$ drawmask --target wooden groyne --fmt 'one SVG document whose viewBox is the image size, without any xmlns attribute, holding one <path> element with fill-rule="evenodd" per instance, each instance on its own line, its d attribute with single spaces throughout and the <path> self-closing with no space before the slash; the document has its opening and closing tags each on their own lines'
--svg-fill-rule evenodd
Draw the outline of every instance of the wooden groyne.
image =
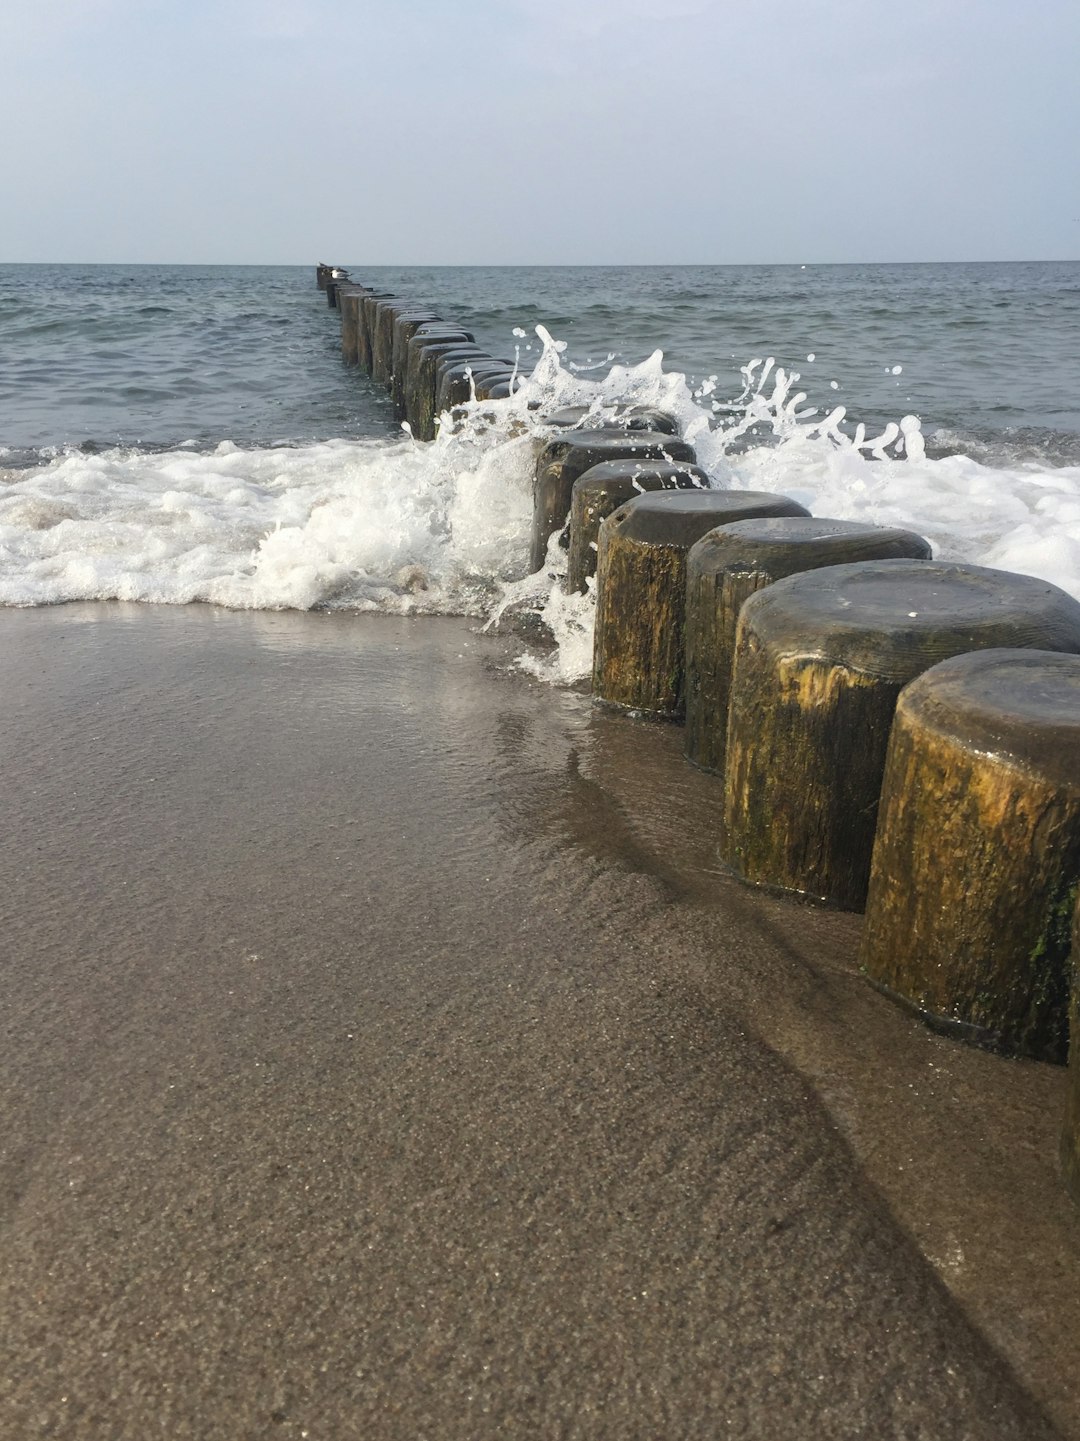
<svg viewBox="0 0 1080 1441">
<path fill-rule="evenodd" d="M 1080 1199 L 1080 603 L 1056 586 L 999 569 L 938 563 L 917 528 L 880 527 L 809 515 L 788 496 L 714 490 L 670 415 L 629 406 L 600 427 L 585 408 L 535 413 L 537 440 L 531 564 L 539 572 L 560 545 L 569 551 L 567 590 L 597 590 L 593 680 L 594 696 L 636 715 L 687 723 L 686 758 L 715 776 L 725 815 L 717 851 L 744 882 L 866 914 L 861 964 L 870 982 L 941 1032 L 1006 1055 L 1070 1063 L 1070 1100 L 1062 1137 L 1062 1165 L 1073 1198 Z M 341 318 L 342 359 L 388 389 L 396 413 L 421 441 L 435 438 L 441 416 L 467 401 L 506 398 L 520 382 L 514 364 L 486 352 L 467 329 L 412 301 L 359 284 L 340 268 L 319 265 L 316 280 Z"/>
</svg>

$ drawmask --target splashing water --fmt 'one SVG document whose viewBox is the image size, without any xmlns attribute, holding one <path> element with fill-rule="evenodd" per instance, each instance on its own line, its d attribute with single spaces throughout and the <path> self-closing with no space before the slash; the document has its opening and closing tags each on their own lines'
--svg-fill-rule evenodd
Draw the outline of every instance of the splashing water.
<svg viewBox="0 0 1080 1441">
<path fill-rule="evenodd" d="M 0 604 L 21 606 L 80 599 L 114 598 L 166 603 L 201 601 L 243 608 L 344 608 L 464 614 L 493 621 L 512 608 L 533 608 L 557 641 L 550 655 L 522 657 L 523 666 L 546 679 L 566 684 L 589 672 L 593 594 L 568 596 L 561 589 L 566 553 L 554 543 L 541 573 L 525 576 L 536 455 L 551 434 L 544 413 L 570 404 L 589 407 L 588 423 L 603 424 L 618 406 L 654 406 L 671 413 L 717 488 L 774 490 L 793 497 L 821 516 L 906 526 L 926 535 L 940 558 L 967 560 L 1042 576 L 1080 597 L 1080 467 L 1021 463 L 1001 467 L 960 454 L 928 457 L 920 421 L 910 414 L 870 435 L 860 423 L 849 435 L 843 406 L 819 413 L 798 386 L 800 375 L 760 358 L 743 367 L 743 392 L 727 403 L 717 400 L 715 376 L 692 392 L 684 375 L 664 371 L 659 350 L 637 366 L 614 365 L 602 376 L 564 364 L 563 345 L 539 325 L 540 357 L 509 399 L 469 404 L 442 422 L 437 440 L 425 446 L 406 438 L 243 449 L 226 442 L 209 453 L 187 446 L 157 454 L 139 450 L 63 451 L 30 470 L 0 470 Z"/>
</svg>

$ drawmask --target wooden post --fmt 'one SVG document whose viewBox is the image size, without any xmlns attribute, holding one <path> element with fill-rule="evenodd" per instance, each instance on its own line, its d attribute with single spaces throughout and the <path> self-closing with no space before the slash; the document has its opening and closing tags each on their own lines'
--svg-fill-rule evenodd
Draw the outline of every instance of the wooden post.
<svg viewBox="0 0 1080 1441">
<path fill-rule="evenodd" d="M 392 358 L 392 330 L 394 318 L 398 313 L 409 309 L 414 303 L 406 299 L 392 296 L 376 302 L 373 314 L 372 339 L 372 379 L 388 388 L 390 382 Z"/>
<path fill-rule="evenodd" d="M 769 493 L 707 490 L 662 490 L 640 495 L 614 512 L 600 526 L 594 647 L 593 690 L 597 699 L 664 719 L 680 720 L 684 709 L 683 631 L 686 585 L 686 555 L 693 544 L 718 524 L 755 515 L 805 515 L 804 508 L 789 498 Z"/>
<path fill-rule="evenodd" d="M 1070 1035 L 1066 1109 L 1062 1135 L 1061 1150 L 1062 1168 L 1066 1186 L 1074 1202 L 1080 1205 L 1080 896 L 1078 896 L 1074 914 L 1070 970 L 1070 1006 L 1069 1021 Z"/>
<path fill-rule="evenodd" d="M 498 369 L 488 372 L 477 380 L 475 388 L 477 401 L 486 401 L 504 398 L 508 398 L 511 393 L 510 384 L 514 371 L 512 366 L 503 366 Z"/>
<path fill-rule="evenodd" d="M 358 318 L 358 365 L 371 376 L 373 365 L 373 337 L 378 304 L 390 298 L 386 293 L 370 292 L 363 297 L 360 302 Z"/>
<path fill-rule="evenodd" d="M 564 527 L 569 513 L 574 482 L 593 465 L 616 459 L 694 463 L 696 455 L 692 446 L 679 438 L 652 432 L 633 432 L 613 427 L 594 430 L 568 430 L 546 445 L 538 460 L 534 490 L 534 510 L 530 558 L 530 570 L 538 571 L 545 562 L 549 537 Z"/>
<path fill-rule="evenodd" d="M 744 879 L 856 910 L 864 906 L 888 737 L 900 689 L 936 662 L 955 654 L 1002 646 L 1080 652 L 1080 603 L 1049 583 L 989 568 L 930 561 L 883 560 L 836 566 L 790 576 L 758 592 L 744 603 L 738 625 L 725 762 L 725 812 L 721 854 Z"/>
<path fill-rule="evenodd" d="M 372 365 L 372 378 L 390 388 L 392 379 L 394 359 L 393 353 L 395 325 L 402 316 L 421 317 L 426 313 L 430 318 L 431 312 L 425 312 L 414 302 L 393 296 L 377 298 L 372 308 L 370 325 Z M 434 331 L 436 325 L 447 335 L 460 335 L 472 339 L 471 334 L 452 324 L 430 319 L 423 320 L 416 333 L 428 330 Z"/>
<path fill-rule="evenodd" d="M 503 376 L 511 374 L 509 363 L 485 354 L 471 357 L 441 358 L 437 368 L 434 403 L 434 412 L 436 416 L 468 402 L 481 381 L 491 376 Z"/>
<path fill-rule="evenodd" d="M 398 312 L 393 319 L 391 330 L 391 358 L 390 391 L 395 413 L 399 419 L 405 417 L 405 405 L 404 401 L 408 346 L 409 340 L 422 329 L 426 332 L 447 325 L 434 311 L 418 307 Z"/>
<path fill-rule="evenodd" d="M 414 435 L 420 440 L 433 440 L 436 434 L 435 389 L 437 364 L 440 358 L 468 348 L 473 344 L 473 337 L 466 331 L 431 333 L 422 330 L 412 337 L 408 346 L 406 365 L 405 396 L 406 414 Z"/>
<path fill-rule="evenodd" d="M 1002 1052 L 1062 1063 L 1067 1057 L 1070 934 L 1080 878 L 1080 657 L 1036 650 L 994 649 L 948 659 L 928 670 L 901 691 L 889 743 L 869 885 L 861 962 L 870 981 L 960 1037 Z"/>
<path fill-rule="evenodd" d="M 359 316 L 361 300 L 367 292 L 362 286 L 351 284 L 337 286 L 338 307 L 341 317 L 341 340 L 343 361 L 348 366 L 357 366 L 359 359 Z"/>
<path fill-rule="evenodd" d="M 569 548 L 566 588 L 568 592 L 586 592 L 588 578 L 596 573 L 600 522 L 638 494 L 663 489 L 707 489 L 710 483 L 706 472 L 694 464 L 626 459 L 602 463 L 587 470 L 574 483 L 571 496 Z"/>
<path fill-rule="evenodd" d="M 721 774 L 723 768 L 737 620 L 742 606 L 751 594 L 788 575 L 832 565 L 871 559 L 905 558 L 930 559 L 932 549 L 923 538 L 910 531 L 850 521 L 797 517 L 746 520 L 723 526 L 702 538 L 691 550 L 687 562 L 686 665 L 686 717 L 685 754 L 692 763 L 705 770 Z"/>
</svg>

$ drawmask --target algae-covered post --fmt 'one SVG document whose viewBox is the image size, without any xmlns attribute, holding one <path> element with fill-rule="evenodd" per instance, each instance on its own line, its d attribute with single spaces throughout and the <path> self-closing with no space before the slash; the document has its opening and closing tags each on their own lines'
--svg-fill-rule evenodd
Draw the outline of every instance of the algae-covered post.
<svg viewBox="0 0 1080 1441">
<path fill-rule="evenodd" d="M 374 327 L 378 304 L 388 298 L 386 292 L 369 292 L 361 298 L 358 317 L 358 364 L 369 376 L 373 373 L 373 345 Z"/>
<path fill-rule="evenodd" d="M 436 418 L 444 412 L 469 399 L 471 392 L 471 374 L 474 366 L 495 368 L 500 364 L 477 344 L 464 342 L 455 348 L 437 353 L 433 363 L 425 367 L 421 386 L 419 372 L 415 381 L 412 377 L 413 359 L 410 355 L 410 395 L 418 413 L 427 417 L 427 426 L 434 435 Z"/>
<path fill-rule="evenodd" d="M 409 341 L 406 365 L 405 394 L 405 412 L 415 436 L 424 441 L 435 439 L 437 426 L 436 390 L 439 365 L 442 360 L 451 358 L 478 361 L 483 357 L 469 332 L 458 327 L 422 327 Z"/>
<path fill-rule="evenodd" d="M 738 625 L 725 764 L 725 815 L 721 854 L 745 879 L 857 910 L 864 906 L 888 737 L 901 688 L 942 658 L 997 646 L 1080 652 L 1080 603 L 1051 583 L 987 568 L 930 561 L 884 560 L 836 566 L 790 576 L 753 595 L 744 603 Z"/>
<path fill-rule="evenodd" d="M 392 323 L 390 391 L 395 413 L 399 419 L 406 416 L 405 394 L 408 348 L 410 340 L 419 330 L 446 324 L 435 311 L 422 307 L 414 307 L 397 313 Z"/>
<path fill-rule="evenodd" d="M 481 351 L 476 347 L 476 353 L 440 356 L 436 363 L 434 381 L 435 386 L 432 412 L 433 418 L 468 402 L 482 383 L 492 377 L 502 377 L 510 373 L 508 363 Z"/>
<path fill-rule="evenodd" d="M 601 463 L 590 468 L 574 482 L 571 499 L 570 522 L 570 539 L 566 585 L 567 592 L 586 592 L 588 579 L 596 572 L 600 524 L 624 503 L 645 492 L 669 489 L 708 489 L 708 474 L 695 464 L 626 459 Z"/>
<path fill-rule="evenodd" d="M 989 650 L 942 661 L 901 692 L 890 739 L 871 872 L 861 959 L 870 980 L 966 1038 L 1006 1053 L 1062 1062 L 1067 1046 L 1068 954 L 1080 866 L 1080 656 L 1030 650 Z"/>
<path fill-rule="evenodd" d="M 1076 899 L 1073 918 L 1071 956 L 1069 966 L 1070 993 L 1069 1022 L 1070 1035 L 1066 1108 L 1061 1141 L 1062 1168 L 1067 1188 L 1075 1203 L 1080 1204 L 1080 893 Z"/>
<path fill-rule="evenodd" d="M 808 517 L 746 519 L 724 525 L 702 538 L 691 550 L 687 562 L 686 659 L 686 721 L 685 754 L 697 767 L 720 774 L 723 770 L 731 676 L 738 616 L 744 602 L 760 589 L 791 574 L 859 560 L 897 558 L 930 559 L 931 548 L 923 538 L 910 531 L 856 522 Z"/>
<path fill-rule="evenodd" d="M 669 435 L 647 431 L 633 431 L 620 427 L 608 427 L 601 429 L 569 430 L 549 442 L 538 459 L 534 489 L 534 513 L 529 567 L 535 572 L 544 565 L 549 538 L 565 525 L 570 509 L 574 482 L 591 467 L 607 460 L 624 459 L 696 463 L 696 453 L 689 443 Z"/>
<path fill-rule="evenodd" d="M 600 526 L 593 676 L 594 695 L 605 701 L 667 719 L 681 719 L 684 703 L 684 665 L 683 640 L 686 582 L 686 555 L 694 543 L 719 523 L 759 515 L 806 515 L 804 508 L 789 498 L 770 493 L 680 489 L 646 492 L 621 507 Z"/>
<path fill-rule="evenodd" d="M 378 299 L 374 307 L 371 332 L 372 378 L 383 386 L 389 386 L 391 374 L 392 356 L 392 328 L 396 313 L 411 308 L 412 302 L 397 296 L 390 296 Z"/>
</svg>

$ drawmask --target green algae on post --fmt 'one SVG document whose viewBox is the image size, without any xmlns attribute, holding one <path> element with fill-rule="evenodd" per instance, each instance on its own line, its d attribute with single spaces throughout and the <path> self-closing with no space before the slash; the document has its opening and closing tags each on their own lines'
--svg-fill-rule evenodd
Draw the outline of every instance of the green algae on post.
<svg viewBox="0 0 1080 1441">
<path fill-rule="evenodd" d="M 930 561 L 882 560 L 830 567 L 782 579 L 746 600 L 738 623 L 725 763 L 725 815 L 721 854 L 744 879 L 857 911 L 864 905 L 887 745 L 897 699 L 902 687 L 940 660 L 969 651 L 1007 647 L 1080 653 L 1080 603 L 1049 582 L 990 568 Z"/>
<path fill-rule="evenodd" d="M 708 489 L 708 474 L 698 466 L 686 463 L 625 459 L 601 463 L 590 468 L 574 482 L 571 501 L 569 555 L 565 586 L 568 592 L 586 592 L 588 579 L 596 572 L 600 525 L 605 518 L 637 495 L 650 491 L 670 489 Z"/>
<path fill-rule="evenodd" d="M 693 446 L 681 439 L 656 432 L 628 430 L 613 426 L 600 429 L 569 430 L 549 442 L 538 458 L 534 491 L 534 511 L 529 568 L 535 572 L 544 565 L 549 538 L 564 526 L 570 511 L 573 485 L 582 474 L 596 464 L 609 460 L 635 458 L 643 460 L 695 463 L 697 458 Z"/>
<path fill-rule="evenodd" d="M 1063 1127 L 1061 1147 L 1062 1168 L 1066 1185 L 1074 1201 L 1080 1206 L 1080 973 L 1080 893 L 1074 907 L 1072 931 L 1072 948 L 1068 965 L 1070 998 L 1069 1011 L 1069 1026 L 1070 1038 L 1066 1109 Z"/>
<path fill-rule="evenodd" d="M 436 404 L 436 387 L 440 362 L 449 357 L 469 359 L 475 347 L 471 335 L 463 331 L 438 334 L 422 330 L 410 339 L 408 347 L 406 381 L 406 413 L 416 438 L 427 441 L 436 438 L 438 411 Z"/>
<path fill-rule="evenodd" d="M 968 1039 L 1006 1053 L 1062 1063 L 1066 1052 L 1070 935 L 1080 869 L 1080 656 L 1004 648 L 960 656 L 932 667 L 901 692 L 889 745 L 869 889 L 861 961 L 872 982 Z"/>
<path fill-rule="evenodd" d="M 720 526 L 695 544 L 687 559 L 685 756 L 700 768 L 719 774 L 723 771 L 731 681 L 738 616 L 744 602 L 760 589 L 791 574 L 859 560 L 897 558 L 930 559 L 931 549 L 925 539 L 908 530 L 850 521 L 805 517 L 782 517 L 742 520 Z"/>
<path fill-rule="evenodd" d="M 408 342 L 422 328 L 435 327 L 444 323 L 437 313 L 429 309 L 418 307 L 396 313 L 392 324 L 391 347 L 391 371 L 389 385 L 395 415 L 400 419 L 405 417 L 405 388 Z"/>
<path fill-rule="evenodd" d="M 593 692 L 598 699 L 665 719 L 680 720 L 684 706 L 684 624 L 687 552 L 700 537 L 722 521 L 759 515 L 802 515 L 805 509 L 790 498 L 769 493 L 679 489 L 647 492 L 621 506 L 600 525 L 593 675 Z"/>
</svg>

